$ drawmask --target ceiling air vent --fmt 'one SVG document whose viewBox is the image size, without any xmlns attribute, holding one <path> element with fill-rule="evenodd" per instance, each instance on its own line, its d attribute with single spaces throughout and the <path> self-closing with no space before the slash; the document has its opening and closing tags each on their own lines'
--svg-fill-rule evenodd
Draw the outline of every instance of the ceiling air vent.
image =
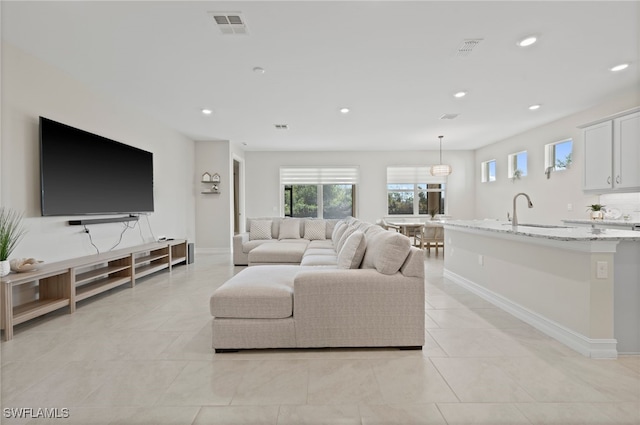
<svg viewBox="0 0 640 425">
<path fill-rule="evenodd" d="M 483 39 L 465 39 L 460 45 L 458 48 L 457 52 L 457 56 L 468 56 L 473 50 Z"/>
<path fill-rule="evenodd" d="M 289 128 L 288 124 L 275 124 L 275 128 L 279 130 L 288 130 Z"/>
<path fill-rule="evenodd" d="M 237 12 L 208 12 L 213 18 L 222 34 L 230 35 L 233 34 L 247 34 L 247 28 L 243 17 L 241 13 Z"/>
<path fill-rule="evenodd" d="M 440 118 L 440 119 L 445 120 L 451 120 L 456 118 L 460 115 L 459 114 L 455 114 L 450 113 L 446 114 L 443 114 Z"/>
</svg>

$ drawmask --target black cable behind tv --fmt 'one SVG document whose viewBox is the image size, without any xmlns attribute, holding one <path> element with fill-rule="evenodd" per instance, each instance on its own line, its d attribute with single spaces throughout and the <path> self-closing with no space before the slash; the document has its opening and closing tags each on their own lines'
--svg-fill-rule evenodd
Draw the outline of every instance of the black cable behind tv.
<svg viewBox="0 0 640 425">
<path fill-rule="evenodd" d="M 91 219 L 69 220 L 69 225 L 86 225 L 107 223 L 126 222 L 134 221 L 138 221 L 139 217 L 137 216 L 126 216 L 122 217 L 107 218 Z"/>
</svg>

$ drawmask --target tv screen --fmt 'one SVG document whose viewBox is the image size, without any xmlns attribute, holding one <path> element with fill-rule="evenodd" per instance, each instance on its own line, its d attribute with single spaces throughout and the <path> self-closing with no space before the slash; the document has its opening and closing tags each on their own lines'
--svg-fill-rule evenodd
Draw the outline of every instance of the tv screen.
<svg viewBox="0 0 640 425">
<path fill-rule="evenodd" d="M 41 212 L 43 216 L 131 213 L 147 213 L 154 211 L 153 194 L 153 154 L 143 150 L 42 117 L 40 117 Z"/>
</svg>

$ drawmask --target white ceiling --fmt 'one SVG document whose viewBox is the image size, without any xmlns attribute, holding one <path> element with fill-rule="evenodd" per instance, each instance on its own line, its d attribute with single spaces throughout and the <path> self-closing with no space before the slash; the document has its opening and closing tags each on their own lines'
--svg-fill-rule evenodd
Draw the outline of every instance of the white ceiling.
<svg viewBox="0 0 640 425">
<path fill-rule="evenodd" d="M 194 140 L 232 140 L 248 150 L 409 150 L 438 149 L 438 135 L 444 135 L 443 149 L 475 149 L 598 104 L 605 98 L 640 86 L 639 57 L 640 2 L 634 1 L 543 2 L 371 1 L 337 2 L 284 1 L 228 2 L 203 1 L 23 2 L 2 1 L 2 38 L 61 69 L 93 88 L 137 108 Z M 248 27 L 248 35 L 222 35 L 209 12 L 241 12 Z M 468 57 L 457 56 L 458 45 L 470 38 L 484 39 Z M 515 46 L 519 39 L 530 34 L 538 35 L 539 42 L 526 49 Z M 627 70 L 613 74 L 608 68 L 622 62 L 632 62 Z M 451 95 L 460 90 L 468 90 L 468 96 L 458 100 Z M 461 114 L 454 120 L 438 119 L 445 113 Z M 289 124 L 290 130 L 276 130 L 273 124 Z M 529 104 L 543 104 L 539 111 L 528 111 Z M 214 114 L 203 117 L 201 108 L 211 108 Z M 344 105 L 352 109 L 346 116 L 338 111 Z M 253 73 L 254 66 L 266 69 L 264 74 Z"/>
</svg>

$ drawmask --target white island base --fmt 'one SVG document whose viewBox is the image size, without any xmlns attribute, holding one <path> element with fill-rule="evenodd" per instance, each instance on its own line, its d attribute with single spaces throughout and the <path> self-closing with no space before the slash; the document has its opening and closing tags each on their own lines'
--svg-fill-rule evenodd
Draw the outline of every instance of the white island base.
<svg viewBox="0 0 640 425">
<path fill-rule="evenodd" d="M 515 231 L 499 222 L 465 221 L 445 224 L 445 267 L 444 276 L 586 356 L 594 358 L 616 358 L 618 354 L 640 354 L 640 233 L 628 231 L 611 231 L 597 236 L 590 234 L 588 229 L 546 229 L 521 226 Z"/>
</svg>

